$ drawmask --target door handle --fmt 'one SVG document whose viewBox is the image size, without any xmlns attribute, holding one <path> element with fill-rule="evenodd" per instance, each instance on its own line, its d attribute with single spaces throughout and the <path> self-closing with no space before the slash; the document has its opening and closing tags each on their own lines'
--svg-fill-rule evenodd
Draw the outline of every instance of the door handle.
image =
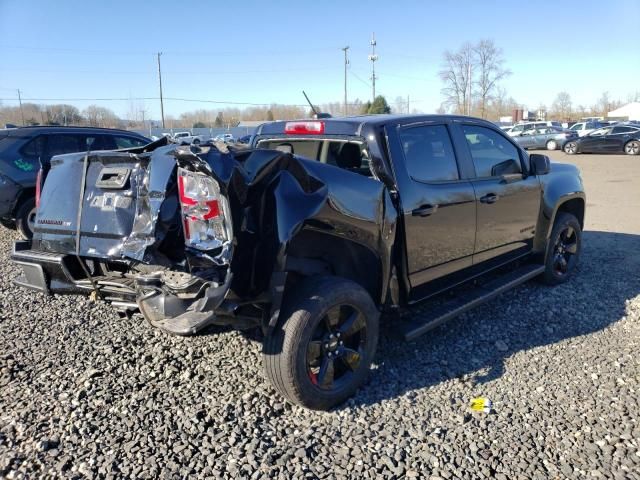
<svg viewBox="0 0 640 480">
<path fill-rule="evenodd" d="M 491 193 L 480 198 L 480 203 L 492 204 L 498 201 L 499 197 L 498 195 Z"/>
<path fill-rule="evenodd" d="M 426 217 L 431 215 L 437 212 L 438 206 L 439 205 L 424 205 L 412 211 L 412 216 L 417 216 Z"/>
</svg>

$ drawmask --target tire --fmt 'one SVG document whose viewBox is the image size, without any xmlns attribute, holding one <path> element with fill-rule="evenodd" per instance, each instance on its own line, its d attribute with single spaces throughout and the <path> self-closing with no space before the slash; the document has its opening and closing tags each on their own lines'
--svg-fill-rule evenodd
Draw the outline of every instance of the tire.
<svg viewBox="0 0 640 480">
<path fill-rule="evenodd" d="M 565 144 L 563 149 L 566 154 L 574 154 L 578 153 L 578 150 L 577 143 L 573 141 L 570 141 Z"/>
<path fill-rule="evenodd" d="M 15 222 L 11 220 L 7 219 L 0 219 L 0 225 L 4 227 L 5 228 L 15 230 L 16 228 Z"/>
<path fill-rule="evenodd" d="M 556 150 L 557 148 L 557 142 L 554 140 L 549 140 L 548 142 L 547 140 L 546 146 L 547 150 Z"/>
<path fill-rule="evenodd" d="M 625 144 L 624 149 L 625 153 L 629 155 L 639 155 L 640 153 L 640 141 L 635 140 L 631 140 Z"/>
<path fill-rule="evenodd" d="M 199 145 L 200 144 L 200 140 L 196 138 L 197 139 L 194 139 L 192 143 L 195 145 Z"/>
<path fill-rule="evenodd" d="M 33 229 L 35 225 L 35 217 L 36 213 L 35 198 L 32 197 L 27 199 L 20 205 L 16 211 L 16 218 L 15 220 L 16 228 L 24 239 L 31 239 L 33 235 Z"/>
<path fill-rule="evenodd" d="M 547 250 L 545 256 L 545 271 L 543 275 L 544 284 L 552 285 L 557 285 L 567 281 L 577 266 L 581 252 L 582 232 L 579 221 L 574 215 L 564 212 L 557 212 L 556 219 L 547 246 Z"/>
<path fill-rule="evenodd" d="M 278 327 L 264 340 L 263 357 L 265 374 L 277 391 L 290 402 L 313 410 L 326 410 L 352 396 L 367 378 L 377 345 L 379 326 L 379 313 L 370 296 L 361 286 L 352 281 L 337 277 L 308 277 L 285 300 Z"/>
</svg>

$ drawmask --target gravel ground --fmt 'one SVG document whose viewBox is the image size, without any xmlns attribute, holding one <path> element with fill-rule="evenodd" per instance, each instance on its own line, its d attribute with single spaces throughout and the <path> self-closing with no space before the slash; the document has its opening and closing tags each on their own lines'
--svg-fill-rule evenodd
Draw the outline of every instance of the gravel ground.
<svg viewBox="0 0 640 480">
<path fill-rule="evenodd" d="M 623 157 L 606 157 L 607 175 L 602 175 L 595 156 L 570 158 L 582 167 L 595 216 L 589 213 L 581 267 L 572 281 L 555 289 L 531 282 L 409 344 L 394 340 L 387 325 L 370 383 L 345 405 L 329 413 L 312 412 L 286 404 L 262 378 L 260 343 L 235 331 L 217 330 L 192 338 L 170 337 L 137 320 L 121 320 L 106 306 L 78 297 L 47 297 L 13 287 L 9 281 L 19 272 L 7 259 L 14 233 L 0 228 L 0 478 L 58 477 L 213 478 L 521 478 L 640 478 L 639 372 L 640 328 L 640 227 L 636 207 L 620 212 L 621 206 L 640 206 L 640 161 Z M 494 401 L 491 414 L 471 413 L 469 401 L 479 395 Z M 608 198 L 613 184 L 618 195 L 615 208 Z"/>
</svg>

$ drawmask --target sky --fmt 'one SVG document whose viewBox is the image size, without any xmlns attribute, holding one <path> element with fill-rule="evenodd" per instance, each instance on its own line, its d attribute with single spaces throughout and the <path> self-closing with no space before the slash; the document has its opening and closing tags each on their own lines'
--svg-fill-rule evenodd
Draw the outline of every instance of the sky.
<svg viewBox="0 0 640 480">
<path fill-rule="evenodd" d="M 366 100 L 371 97 L 369 52 L 372 31 L 377 39 L 376 90 L 392 103 L 399 96 L 409 96 L 411 107 L 427 113 L 435 111 L 443 100 L 439 75 L 444 50 L 457 50 L 464 42 L 490 38 L 503 50 L 505 65 L 513 74 L 501 84 L 518 102 L 533 109 L 542 104 L 550 106 L 559 91 L 569 91 L 574 105 L 593 105 L 604 91 L 623 102 L 631 92 L 640 91 L 640 0 L 520 1 L 359 1 L 245 1 L 240 2 L 182 1 L 0 0 L 0 101 L 4 105 L 17 105 L 17 88 L 24 98 L 39 103 L 70 103 L 82 109 L 91 103 L 109 107 L 125 119 L 134 110 L 146 110 L 146 118 L 160 118 L 156 53 L 161 51 L 165 113 L 177 116 L 186 110 L 223 108 L 232 102 L 266 104 L 304 104 L 303 88 L 316 104 L 343 100 L 344 81 L 344 46 L 349 46 L 348 98 Z M 208 102 L 170 100 L 178 98 Z"/>
</svg>

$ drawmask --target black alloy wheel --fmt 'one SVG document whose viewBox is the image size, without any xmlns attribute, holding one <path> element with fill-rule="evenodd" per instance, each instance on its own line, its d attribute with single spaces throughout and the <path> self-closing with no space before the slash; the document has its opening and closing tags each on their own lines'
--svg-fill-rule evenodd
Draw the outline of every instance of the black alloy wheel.
<svg viewBox="0 0 640 480">
<path fill-rule="evenodd" d="M 292 403 L 316 410 L 326 410 L 344 401 L 355 393 L 368 376 L 377 345 L 380 313 L 368 292 L 360 285 L 344 278 L 328 276 L 306 277 L 294 285 L 288 285 L 277 328 L 264 339 L 263 354 L 265 374 L 279 394 Z"/>
<path fill-rule="evenodd" d="M 365 350 L 367 330 L 363 315 L 355 305 L 340 305 L 330 309 L 318 324 L 307 347 L 307 366 L 309 378 L 313 384 L 324 390 L 334 390 L 339 389 L 345 384 L 349 382 L 359 366 Z"/>
<path fill-rule="evenodd" d="M 578 241 L 576 232 L 571 225 L 567 225 L 560 233 L 554 247 L 553 264 L 555 272 L 559 275 L 566 275 L 569 271 L 572 264 L 576 258 L 575 256 L 578 252 Z"/>
<path fill-rule="evenodd" d="M 582 240 L 582 228 L 577 218 L 573 215 L 566 212 L 558 212 L 554 224 L 548 243 L 545 259 L 545 271 L 542 278 L 544 282 L 550 285 L 555 285 L 566 282 L 577 266 L 581 252 Z"/>
</svg>

